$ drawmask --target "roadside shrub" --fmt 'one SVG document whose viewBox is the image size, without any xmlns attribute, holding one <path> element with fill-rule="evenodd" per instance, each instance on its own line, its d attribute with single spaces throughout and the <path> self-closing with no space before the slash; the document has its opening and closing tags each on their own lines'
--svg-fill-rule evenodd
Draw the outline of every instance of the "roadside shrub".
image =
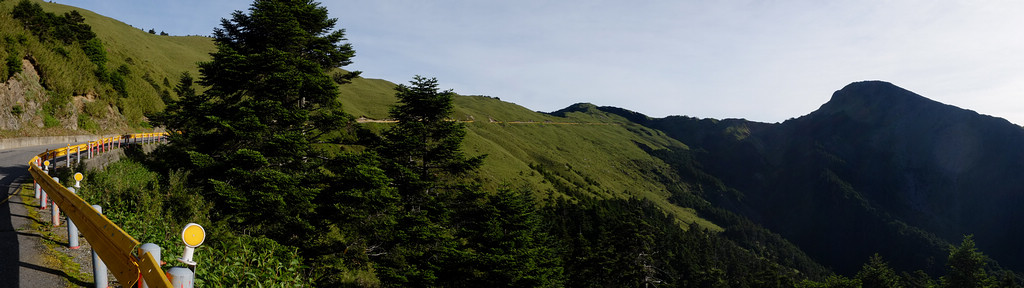
<svg viewBox="0 0 1024 288">
<path fill-rule="evenodd" d="M 237 237 L 213 243 L 204 249 L 204 256 L 202 268 L 197 268 L 196 275 L 196 286 L 219 287 L 305 287 L 312 286 L 308 278 L 300 272 L 303 268 L 301 264 L 302 260 L 298 253 L 296 248 L 283 245 L 264 237 L 254 237 L 246 235 L 242 235 Z"/>
<path fill-rule="evenodd" d="M 77 121 L 79 130 L 80 129 L 92 132 L 95 132 L 99 130 L 99 125 L 88 116 L 84 114 L 79 114 Z"/>
<path fill-rule="evenodd" d="M 47 113 L 44 113 L 43 116 L 44 127 L 49 128 L 56 127 L 60 126 L 60 121 L 58 120 L 53 116 Z"/>
<path fill-rule="evenodd" d="M 100 100 L 89 102 L 84 103 L 84 113 L 92 117 L 105 118 L 108 105 L 107 101 Z"/>
<path fill-rule="evenodd" d="M 14 53 L 10 53 L 6 58 L 7 78 L 12 77 L 17 73 L 22 72 L 22 62 L 20 58 Z"/>
</svg>

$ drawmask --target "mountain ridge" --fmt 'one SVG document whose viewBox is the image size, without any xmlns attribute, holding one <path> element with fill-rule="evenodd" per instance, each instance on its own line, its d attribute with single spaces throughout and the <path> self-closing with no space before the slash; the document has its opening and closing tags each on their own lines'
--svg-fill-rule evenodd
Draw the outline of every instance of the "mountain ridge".
<svg viewBox="0 0 1024 288">
<path fill-rule="evenodd" d="M 659 130 L 701 151 L 700 161 L 708 172 L 742 193 L 742 197 L 716 199 L 711 202 L 748 217 L 793 241 L 816 260 L 843 273 L 851 273 L 859 269 L 858 260 L 877 252 L 901 269 L 940 273 L 943 268 L 938 265 L 946 247 L 964 235 L 974 234 L 981 249 L 993 253 L 992 258 L 1013 269 L 1021 269 L 1023 263 L 1010 256 L 1023 252 L 1012 242 L 1024 240 L 1021 229 L 1008 229 L 1000 223 L 1014 223 L 1024 216 L 1013 208 L 1024 204 L 1019 192 L 1024 190 L 1024 182 L 1013 176 L 1016 171 L 1024 171 L 1024 154 L 1014 148 L 1024 144 L 1024 129 L 1003 119 L 937 102 L 887 82 L 865 81 L 852 83 L 835 92 L 831 100 L 809 114 L 777 124 L 760 123 L 738 119 L 715 120 L 684 117 L 648 118 L 610 108 L 602 109 L 640 119 L 645 126 Z M 851 239 L 860 239 L 861 246 L 837 247 Z"/>
</svg>

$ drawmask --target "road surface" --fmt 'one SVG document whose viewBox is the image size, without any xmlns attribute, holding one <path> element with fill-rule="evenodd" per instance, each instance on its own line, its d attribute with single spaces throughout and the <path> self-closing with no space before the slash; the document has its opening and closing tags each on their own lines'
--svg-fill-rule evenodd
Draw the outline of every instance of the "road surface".
<svg viewBox="0 0 1024 288">
<path fill-rule="evenodd" d="M 17 193 L 18 183 L 32 182 L 28 172 L 27 161 L 32 157 L 46 150 L 65 146 L 65 144 L 39 146 L 18 148 L 9 150 L 0 151 L 0 192 L 0 218 L 0 287 L 66 287 L 65 272 L 55 268 L 57 263 L 50 261 L 44 255 L 47 249 L 41 242 L 41 235 L 36 231 L 32 230 L 30 224 L 38 220 L 28 217 L 27 209 L 38 209 L 38 203 L 22 203 L 21 197 L 16 195 L 9 197 L 13 193 Z"/>
</svg>

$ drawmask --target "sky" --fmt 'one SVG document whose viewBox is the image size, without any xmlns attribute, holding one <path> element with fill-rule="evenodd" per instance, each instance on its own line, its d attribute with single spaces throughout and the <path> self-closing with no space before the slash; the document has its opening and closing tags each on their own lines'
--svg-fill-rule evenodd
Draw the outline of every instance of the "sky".
<svg viewBox="0 0 1024 288">
<path fill-rule="evenodd" d="M 854 81 L 884 80 L 934 100 L 1024 124 L 1024 19 L 1024 1 L 822 1 L 816 0 L 762 1 L 582 1 L 520 0 L 516 1 L 444 0 L 328 0 L 322 2 L 356 50 L 356 56 L 346 69 L 363 71 L 362 76 L 406 84 L 415 75 L 438 78 L 441 87 L 460 94 L 494 96 L 532 110 L 550 112 L 581 102 L 625 108 L 655 117 L 682 115 L 704 118 L 739 118 L 772 123 L 808 114 L 829 100 L 833 92 Z M 143 0 L 55 0 L 60 3 L 88 9 L 146 30 L 166 31 L 172 35 L 209 35 L 233 10 L 247 10 L 251 1 L 199 0 L 161 1 Z"/>
</svg>

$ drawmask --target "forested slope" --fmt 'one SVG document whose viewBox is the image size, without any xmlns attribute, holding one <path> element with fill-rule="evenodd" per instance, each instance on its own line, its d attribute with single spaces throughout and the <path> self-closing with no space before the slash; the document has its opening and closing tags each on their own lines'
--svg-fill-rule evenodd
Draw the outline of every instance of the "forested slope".
<svg viewBox="0 0 1024 288">
<path fill-rule="evenodd" d="M 652 118 L 616 108 L 602 109 L 631 117 L 650 128 L 660 130 L 700 151 L 698 158 L 707 171 L 738 191 L 736 195 L 711 199 L 716 205 L 744 215 L 790 239 L 817 260 L 847 275 L 860 269 L 859 260 L 878 252 L 899 269 L 910 271 L 921 269 L 934 275 L 945 272 L 944 260 L 950 243 L 958 243 L 966 235 L 974 235 L 980 249 L 1005 266 L 1019 271 L 1022 267 L 1019 259 L 1021 230 L 1010 224 L 1021 220 L 1020 208 L 1024 186 L 1017 174 L 1024 170 L 1020 148 L 1024 143 L 1024 129 L 1005 120 L 939 103 L 885 82 L 869 81 L 851 84 L 835 93 L 830 101 L 808 115 L 777 124 L 759 123 L 736 119 L 720 120 L 682 117 Z"/>
</svg>

